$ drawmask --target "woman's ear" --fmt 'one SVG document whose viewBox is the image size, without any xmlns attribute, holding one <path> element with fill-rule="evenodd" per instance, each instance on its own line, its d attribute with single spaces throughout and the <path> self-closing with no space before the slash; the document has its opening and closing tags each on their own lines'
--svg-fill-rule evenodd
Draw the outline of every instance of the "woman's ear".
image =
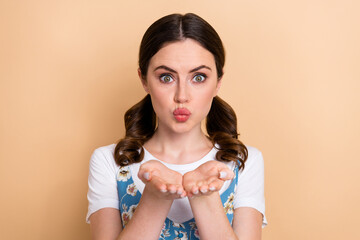
<svg viewBox="0 0 360 240">
<path fill-rule="evenodd" d="M 215 92 L 215 96 L 214 97 L 218 94 L 218 92 L 220 89 L 222 82 L 222 77 L 224 76 L 222 76 L 218 79 Z"/>
<path fill-rule="evenodd" d="M 149 91 L 146 79 L 145 78 L 142 74 L 140 68 L 138 68 L 138 75 L 141 81 L 143 87 L 146 92 L 149 93 Z"/>
</svg>

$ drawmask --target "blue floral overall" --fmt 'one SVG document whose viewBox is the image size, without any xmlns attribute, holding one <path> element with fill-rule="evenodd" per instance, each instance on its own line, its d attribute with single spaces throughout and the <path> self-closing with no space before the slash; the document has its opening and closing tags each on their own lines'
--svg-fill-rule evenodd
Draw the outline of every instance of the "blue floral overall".
<svg viewBox="0 0 360 240">
<path fill-rule="evenodd" d="M 117 184 L 119 200 L 119 208 L 120 210 L 123 228 L 124 228 L 131 218 L 141 198 L 141 194 L 136 187 L 132 178 L 129 166 L 125 166 L 120 168 L 117 177 Z M 168 218 L 166 218 L 158 240 L 193 240 L 200 239 L 197 227 L 194 218 L 182 223 L 176 223 Z M 234 208 L 233 203 L 235 191 L 238 179 L 238 167 L 235 167 L 234 171 L 235 173 L 235 177 L 227 189 L 221 195 L 221 200 L 223 204 L 224 210 L 231 225 L 232 224 L 233 216 L 233 212 Z"/>
</svg>

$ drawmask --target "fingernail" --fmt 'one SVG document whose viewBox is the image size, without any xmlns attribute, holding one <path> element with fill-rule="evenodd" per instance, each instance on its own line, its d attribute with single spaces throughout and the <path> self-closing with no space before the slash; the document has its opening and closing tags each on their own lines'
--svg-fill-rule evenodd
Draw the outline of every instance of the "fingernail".
<svg viewBox="0 0 360 240">
<path fill-rule="evenodd" d="M 147 180 L 149 180 L 149 172 L 145 172 L 143 175 L 143 177 Z"/>
<path fill-rule="evenodd" d="M 165 189 L 160 189 L 160 191 L 164 193 L 168 191 Z"/>
<path fill-rule="evenodd" d="M 194 194 L 198 194 L 200 192 L 197 190 L 192 193 Z"/>
<path fill-rule="evenodd" d="M 176 190 L 170 190 L 170 194 L 171 192 L 172 194 L 176 192 Z"/>
<path fill-rule="evenodd" d="M 219 178 L 224 179 L 222 178 L 226 178 L 227 174 L 227 172 L 220 172 L 220 174 Z"/>
<path fill-rule="evenodd" d="M 201 189 L 199 190 L 203 193 L 205 193 L 209 190 L 205 189 Z"/>
<path fill-rule="evenodd" d="M 180 195 L 184 192 L 181 190 L 180 190 L 176 192 L 178 193 L 176 194 Z"/>
<path fill-rule="evenodd" d="M 215 190 L 215 186 L 214 188 L 213 186 L 209 188 L 209 190 L 214 191 Z"/>
</svg>

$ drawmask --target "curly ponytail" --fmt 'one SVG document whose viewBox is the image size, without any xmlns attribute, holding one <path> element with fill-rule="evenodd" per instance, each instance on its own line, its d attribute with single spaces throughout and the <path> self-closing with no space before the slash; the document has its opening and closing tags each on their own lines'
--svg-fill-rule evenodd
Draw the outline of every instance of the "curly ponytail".
<svg viewBox="0 0 360 240">
<path fill-rule="evenodd" d="M 206 119 L 206 128 L 210 139 L 219 151 L 218 151 L 216 155 L 216 159 L 220 161 L 224 161 L 228 162 L 233 161 L 239 164 L 240 170 L 244 168 L 245 161 L 246 161 L 248 156 L 248 152 L 246 146 L 242 142 L 238 140 L 237 124 L 237 120 L 236 115 L 234 111 L 229 104 L 222 100 L 219 96 L 214 97 L 210 111 Z"/>
<path fill-rule="evenodd" d="M 115 148 L 114 157 L 117 164 L 121 166 L 125 166 L 134 163 L 139 162 L 143 159 L 144 151 L 142 147 L 145 142 L 153 136 L 156 126 L 156 116 L 152 106 L 150 95 L 149 94 L 139 102 L 132 107 L 125 113 L 124 118 L 126 133 L 124 138 L 119 141 Z"/>
</svg>

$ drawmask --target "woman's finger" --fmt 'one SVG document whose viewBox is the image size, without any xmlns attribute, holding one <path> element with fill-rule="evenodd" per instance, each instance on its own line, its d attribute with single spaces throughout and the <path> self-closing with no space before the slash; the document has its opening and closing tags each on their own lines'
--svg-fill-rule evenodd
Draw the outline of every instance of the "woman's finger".
<svg viewBox="0 0 360 240">
<path fill-rule="evenodd" d="M 224 183 L 224 181 L 219 179 L 216 179 L 212 181 L 209 185 L 209 190 L 213 192 L 220 191 L 220 190 Z"/>
<path fill-rule="evenodd" d="M 154 176 L 153 175 L 151 182 L 148 183 L 154 185 L 157 190 L 163 193 L 169 192 L 168 191 L 167 185 L 158 177 Z"/>
<path fill-rule="evenodd" d="M 208 186 L 209 185 L 203 184 L 199 189 L 199 191 L 203 194 L 205 194 L 209 191 Z"/>
<path fill-rule="evenodd" d="M 228 167 L 224 167 L 226 168 L 219 169 L 219 176 L 218 174 L 219 179 L 224 180 L 230 180 L 234 178 L 234 174 L 233 171 L 231 171 Z"/>
<path fill-rule="evenodd" d="M 150 170 L 145 167 L 144 168 L 140 168 L 138 174 L 138 178 L 143 182 L 146 184 L 147 182 L 151 180 L 152 176 L 152 174 Z"/>
<path fill-rule="evenodd" d="M 192 196 L 193 195 L 195 195 L 199 194 L 199 189 L 195 184 L 191 189 Z"/>
<path fill-rule="evenodd" d="M 169 193 L 174 194 L 177 192 L 177 187 L 173 184 L 167 184 L 167 189 Z"/>
</svg>

